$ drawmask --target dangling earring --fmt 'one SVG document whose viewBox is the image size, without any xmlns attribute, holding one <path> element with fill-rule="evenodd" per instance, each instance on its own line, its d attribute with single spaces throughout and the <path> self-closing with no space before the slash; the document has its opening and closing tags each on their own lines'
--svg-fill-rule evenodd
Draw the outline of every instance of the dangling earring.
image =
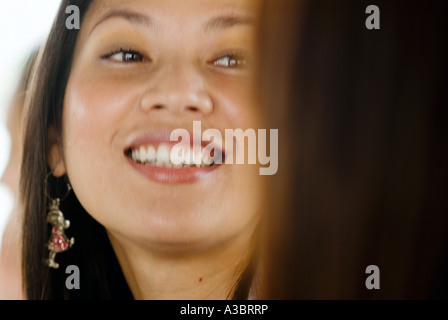
<svg viewBox="0 0 448 320">
<path fill-rule="evenodd" d="M 49 255 L 49 259 L 46 260 L 46 264 L 50 267 L 55 269 L 59 269 L 59 264 L 55 262 L 55 258 L 57 253 L 63 252 L 69 249 L 73 246 L 74 242 L 74 238 L 69 239 L 65 234 L 65 229 L 69 228 L 70 224 L 70 221 L 65 219 L 65 218 L 59 207 L 61 200 L 60 198 L 56 198 L 54 199 L 50 196 L 48 184 L 48 179 L 51 175 L 51 171 L 45 178 L 45 189 L 46 195 L 50 201 L 49 211 L 47 217 L 47 222 L 51 224 L 52 226 L 51 236 L 47 246 L 50 252 Z M 64 200 L 69 194 L 72 188 L 69 182 L 67 182 L 67 191 L 62 200 Z"/>
</svg>

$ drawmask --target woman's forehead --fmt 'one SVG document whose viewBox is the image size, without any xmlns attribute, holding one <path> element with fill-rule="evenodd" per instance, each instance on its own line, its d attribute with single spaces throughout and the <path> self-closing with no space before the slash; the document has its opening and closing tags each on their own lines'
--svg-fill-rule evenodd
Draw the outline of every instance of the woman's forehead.
<svg viewBox="0 0 448 320">
<path fill-rule="evenodd" d="M 170 24 L 192 25 L 204 23 L 213 16 L 222 15 L 239 17 L 240 16 L 254 18 L 257 1 L 253 0 L 95 0 L 86 15 L 85 22 L 88 28 L 92 28 L 100 21 L 106 17 L 113 15 L 117 12 L 128 13 L 130 17 L 140 21 L 149 20 L 153 25 L 162 27 L 166 24 Z M 140 19 L 143 17 L 147 19 Z"/>
</svg>

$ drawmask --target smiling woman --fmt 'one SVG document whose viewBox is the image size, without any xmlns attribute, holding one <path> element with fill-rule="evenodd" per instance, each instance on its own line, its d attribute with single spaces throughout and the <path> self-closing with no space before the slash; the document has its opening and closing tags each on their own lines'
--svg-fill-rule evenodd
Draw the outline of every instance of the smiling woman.
<svg viewBox="0 0 448 320">
<path fill-rule="evenodd" d="M 130 148 L 147 148 L 170 142 L 168 132 L 180 128 L 191 130 L 194 121 L 201 121 L 203 126 L 221 131 L 234 128 L 260 128 L 262 121 L 253 103 L 254 18 L 257 12 L 253 1 L 181 1 L 177 0 L 159 1 L 80 0 L 63 1 L 55 24 L 43 52 L 27 119 L 22 177 L 22 196 L 25 211 L 23 257 L 26 291 L 29 299 L 80 298 L 207 299 L 248 298 L 254 278 L 258 224 L 261 218 L 260 199 L 264 191 L 256 165 L 221 165 L 209 170 L 200 167 L 188 168 L 164 168 L 165 175 L 176 176 L 187 170 L 194 172 L 194 179 L 164 180 L 141 174 L 141 170 L 159 172 L 153 163 L 137 164 L 128 156 Z M 67 239 L 73 236 L 76 240 L 72 247 L 56 257 L 62 269 L 53 270 L 43 263 L 48 254 L 46 247 L 50 232 L 46 217 L 47 198 L 63 198 L 67 181 L 73 190 L 60 203 L 60 218 L 64 226 L 53 230 L 53 238 L 63 239 L 67 227 Z M 80 30 L 66 30 L 65 25 L 65 7 L 77 4 L 82 20 Z M 69 265 L 78 265 L 81 275 L 80 290 L 67 290 L 64 269 Z"/>
</svg>

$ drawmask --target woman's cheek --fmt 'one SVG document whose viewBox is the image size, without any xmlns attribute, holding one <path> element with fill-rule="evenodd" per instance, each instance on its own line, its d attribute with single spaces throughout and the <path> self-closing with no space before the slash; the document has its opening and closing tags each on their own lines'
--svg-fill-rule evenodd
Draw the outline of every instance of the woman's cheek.
<svg viewBox="0 0 448 320">
<path fill-rule="evenodd" d="M 126 84 L 106 78 L 95 78 L 91 79 L 75 75 L 70 80 L 66 92 L 64 111 L 64 127 L 67 128 L 66 133 L 67 142 L 69 143 L 73 140 L 83 139 L 92 140 L 97 138 L 104 139 L 110 138 L 111 132 L 116 124 L 121 120 L 131 104 L 129 91 Z"/>
<path fill-rule="evenodd" d="M 251 91 L 252 86 L 249 79 L 242 77 L 241 79 L 229 78 L 225 77 L 211 81 L 213 90 L 212 93 L 214 100 L 216 104 L 214 112 L 221 114 L 220 119 L 226 119 L 229 125 L 228 129 L 243 128 L 253 127 L 257 122 L 256 118 L 257 118 L 256 110 L 252 102 L 254 100 Z"/>
<path fill-rule="evenodd" d="M 125 96 L 120 91 L 124 89 L 112 85 L 106 81 L 93 81 L 77 76 L 75 73 L 70 79 L 67 87 L 63 112 L 63 135 L 64 157 L 68 173 L 74 175 L 87 173 L 94 174 L 94 172 L 89 172 L 97 167 L 102 163 L 107 165 L 108 161 L 98 161 L 101 159 L 113 159 L 112 148 L 112 140 L 117 129 L 117 125 L 122 117 L 126 106 Z M 120 98 L 116 99 L 117 94 Z"/>
</svg>

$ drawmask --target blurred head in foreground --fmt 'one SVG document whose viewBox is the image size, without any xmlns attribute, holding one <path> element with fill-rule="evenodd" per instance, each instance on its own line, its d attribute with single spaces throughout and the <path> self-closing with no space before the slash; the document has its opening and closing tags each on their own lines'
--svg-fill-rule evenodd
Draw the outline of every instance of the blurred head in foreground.
<svg viewBox="0 0 448 320">
<path fill-rule="evenodd" d="M 448 160 L 445 88 L 447 26 L 445 1 L 429 1 L 415 6 L 403 1 L 374 1 L 381 13 L 380 30 L 369 30 L 365 27 L 366 9 L 371 1 L 265 1 L 259 38 L 260 60 L 259 84 L 261 105 L 271 121 L 269 126 L 279 129 L 279 173 L 271 178 L 271 193 L 268 199 L 271 222 L 270 252 L 267 271 L 266 297 L 275 299 L 424 298 L 448 298 L 447 257 L 448 242 L 447 168 Z M 380 290 L 366 289 L 366 267 L 376 264 L 380 271 Z"/>
</svg>

